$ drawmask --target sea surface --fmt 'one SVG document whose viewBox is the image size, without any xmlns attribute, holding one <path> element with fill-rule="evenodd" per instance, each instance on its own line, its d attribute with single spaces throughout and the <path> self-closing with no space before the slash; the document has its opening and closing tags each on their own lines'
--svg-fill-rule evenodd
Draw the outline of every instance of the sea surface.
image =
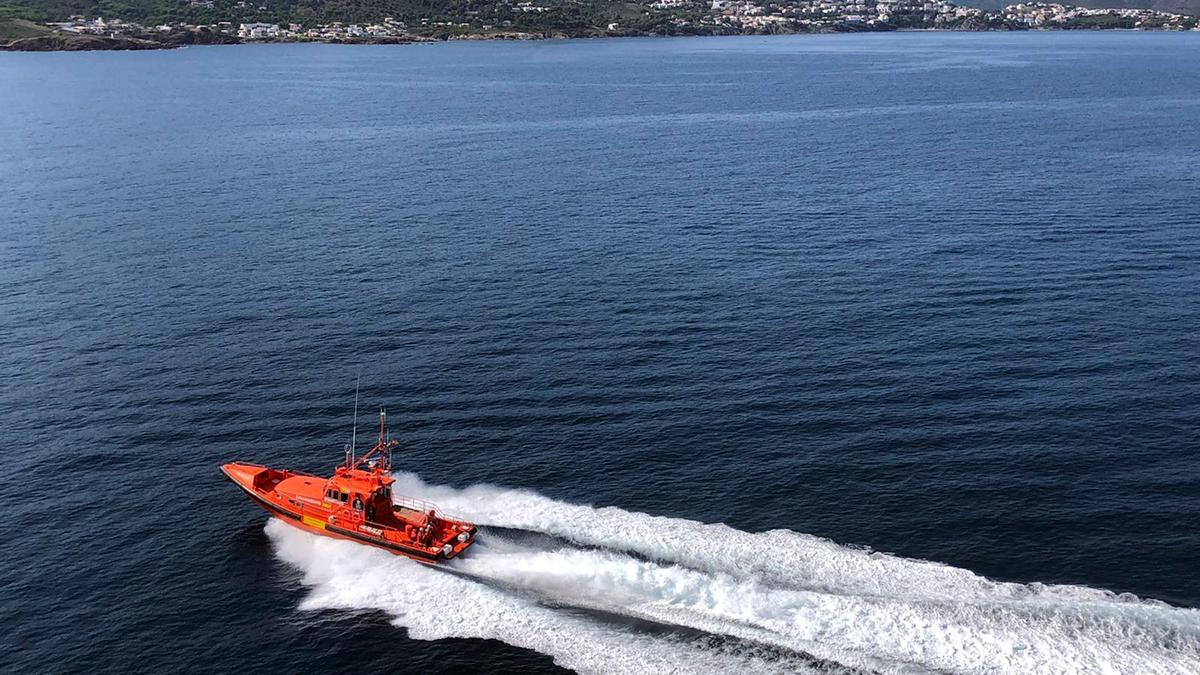
<svg viewBox="0 0 1200 675">
<path fill-rule="evenodd" d="M 0 54 L 0 541 L 0 672 L 577 672 L 1196 673 L 1200 662 L 1200 34 L 1104 33 L 866 35 L 470 43 L 381 47 L 304 45 L 204 47 L 165 52 Z M 361 376 L 360 446 L 385 406 L 397 439 L 398 488 L 482 524 L 480 544 L 447 572 L 271 522 L 217 471 L 233 458 L 328 474 L 351 438 L 355 381 Z"/>
</svg>

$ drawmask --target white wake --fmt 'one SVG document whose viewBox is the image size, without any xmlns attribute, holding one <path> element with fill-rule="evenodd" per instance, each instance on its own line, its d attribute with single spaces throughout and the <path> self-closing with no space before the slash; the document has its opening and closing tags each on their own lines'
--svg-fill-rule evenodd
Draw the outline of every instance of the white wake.
<svg viewBox="0 0 1200 675">
<path fill-rule="evenodd" d="M 467 555 L 440 571 L 357 544 L 316 537 L 274 521 L 267 527 L 281 557 L 302 570 L 311 589 L 303 608 L 383 609 L 414 638 L 476 637 L 496 639 L 551 655 L 558 664 L 583 672 L 827 672 L 834 664 L 882 672 L 1051 673 L 1200 673 L 1200 612 L 1085 587 L 998 583 L 958 568 L 845 547 L 787 530 L 752 534 L 724 526 L 565 503 L 530 492 L 483 485 L 460 489 L 425 484 L 412 474 L 397 474 L 396 494 L 420 496 L 481 525 L 550 535 L 536 547 L 502 530 L 486 532 Z"/>
</svg>

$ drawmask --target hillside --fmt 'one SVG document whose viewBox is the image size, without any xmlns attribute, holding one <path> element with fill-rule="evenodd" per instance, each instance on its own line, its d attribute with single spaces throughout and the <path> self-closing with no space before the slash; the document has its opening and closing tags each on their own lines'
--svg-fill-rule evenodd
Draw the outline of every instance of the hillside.
<svg viewBox="0 0 1200 675">
<path fill-rule="evenodd" d="M 1066 3 L 1095 8 L 1128 8 L 1151 9 L 1167 12 L 1200 15 L 1200 0 L 1085 0 Z M 963 0 L 955 4 L 987 10 L 996 10 L 1020 0 Z"/>
<path fill-rule="evenodd" d="M 568 34 L 581 35 L 615 21 L 634 31 L 654 32 L 670 18 L 665 14 L 646 11 L 651 0 L 628 2 L 624 0 L 540 0 L 537 4 L 549 6 L 536 12 L 519 11 L 518 0 L 0 0 L 0 19 L 23 19 L 36 22 L 64 20 L 73 15 L 115 18 L 151 25 L 162 23 L 201 25 L 229 21 L 234 24 L 256 22 L 314 24 L 338 21 L 349 23 L 377 22 L 388 16 L 412 24 L 453 25 L 457 22 L 492 23 L 532 31 L 563 31 Z M 1086 0 L 1082 6 L 1149 8 L 1166 11 L 1200 15 L 1200 0 Z M 708 2 L 674 8 L 671 17 L 697 18 L 708 11 Z M 994 10 L 1017 0 L 960 0 L 959 5 Z M 41 28 L 33 24 L 6 22 L 10 30 L 17 32 Z M 764 6 L 776 4 L 770 0 L 761 0 L 757 3 Z M 37 34 L 12 35 L 7 40 Z"/>
<path fill-rule="evenodd" d="M 38 24 L 22 19 L 0 19 L 0 43 L 2 43 L 13 40 L 38 37 L 48 35 L 51 31 L 47 28 Z"/>
<path fill-rule="evenodd" d="M 16 17 L 38 21 L 64 20 L 73 15 L 112 17 L 150 25 L 160 23 L 212 24 L 219 21 L 246 22 L 294 22 L 308 24 L 337 21 L 348 22 L 376 22 L 388 16 L 404 21 L 418 21 L 424 17 L 432 21 L 461 20 L 468 16 L 478 19 L 512 13 L 508 2 L 487 0 L 215 0 L 209 8 L 188 0 L 0 0 L 0 18 Z M 544 13 L 519 13 L 520 23 L 527 27 L 567 28 L 600 25 L 609 21 L 628 20 L 645 15 L 645 6 L 621 0 L 585 0 L 581 2 L 554 2 L 555 10 Z"/>
</svg>

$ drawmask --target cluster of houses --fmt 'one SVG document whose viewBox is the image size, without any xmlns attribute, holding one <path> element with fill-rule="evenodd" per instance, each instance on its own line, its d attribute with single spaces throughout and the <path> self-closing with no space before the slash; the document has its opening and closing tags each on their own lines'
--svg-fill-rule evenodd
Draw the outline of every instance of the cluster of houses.
<svg viewBox="0 0 1200 675">
<path fill-rule="evenodd" d="M 343 41 L 379 38 L 400 37 L 406 35 L 408 30 L 405 23 L 389 17 L 379 23 L 362 25 L 336 22 L 306 28 L 296 23 L 281 24 L 265 23 L 243 23 L 239 25 L 237 33 L 239 38 L 250 41 L 259 40 L 288 40 Z"/>
<path fill-rule="evenodd" d="M 1043 3 L 1036 2 L 1011 5 L 1004 8 L 1003 15 L 1007 21 L 1033 28 L 1054 27 L 1101 17 L 1124 19 L 1135 28 L 1149 27 L 1176 30 L 1197 29 L 1197 17 L 1170 13 L 1146 9 L 1092 9 L 1054 3 Z"/>
<path fill-rule="evenodd" d="M 1107 26 L 1185 30 L 1197 29 L 1197 17 L 1144 9 L 1088 9 L 1059 4 L 1027 3 L 1012 5 L 995 12 L 960 6 L 947 0 L 708 0 L 708 15 L 701 20 L 701 24 L 737 30 L 788 29 L 811 30 L 834 27 L 874 29 L 909 28 L 1055 28 L 1090 25 L 1106 27 L 1105 22 L 1097 19 L 1109 19 Z M 651 7 L 662 10 L 679 7 L 688 0 L 657 0 Z"/>
<path fill-rule="evenodd" d="M 65 22 L 54 22 L 46 24 L 50 27 L 65 33 L 110 36 L 144 32 L 146 27 L 136 23 L 123 21 L 118 19 L 106 19 L 102 17 L 97 17 L 93 19 L 87 19 L 81 16 L 74 16 Z"/>
<path fill-rule="evenodd" d="M 216 33 L 232 35 L 247 41 L 346 41 L 401 37 L 408 35 L 408 28 L 405 23 L 389 17 L 376 24 L 345 24 L 337 22 L 306 28 L 296 23 L 281 24 L 261 22 L 235 24 L 226 20 L 211 25 L 165 24 L 148 27 L 138 23 L 100 17 L 90 19 L 80 16 L 73 16 L 68 21 L 48 23 L 49 27 L 65 33 L 95 35 L 110 37 L 159 33 L 195 29 L 207 29 Z"/>
<path fill-rule="evenodd" d="M 710 0 L 710 15 L 716 22 L 743 28 L 757 28 L 772 24 L 793 24 L 812 29 L 838 25 L 884 28 L 896 24 L 899 17 L 908 19 L 901 27 L 936 27 L 960 22 L 967 17 L 985 15 L 982 10 L 957 6 L 953 3 L 943 0 L 779 0 L 766 6 L 747 0 Z"/>
</svg>

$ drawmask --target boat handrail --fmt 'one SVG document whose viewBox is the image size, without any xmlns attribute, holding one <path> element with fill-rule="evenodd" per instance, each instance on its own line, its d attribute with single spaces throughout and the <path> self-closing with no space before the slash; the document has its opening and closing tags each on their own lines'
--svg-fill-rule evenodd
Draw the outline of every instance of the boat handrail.
<svg viewBox="0 0 1200 675">
<path fill-rule="evenodd" d="M 272 469 L 269 466 L 257 463 L 235 459 L 231 463 L 265 469 L 280 471 L 287 473 L 305 476 L 315 478 L 322 478 L 322 480 L 328 480 L 315 474 L 295 469 Z"/>
<path fill-rule="evenodd" d="M 428 501 L 412 497 L 393 495 L 393 511 L 398 507 L 407 508 L 426 515 L 431 509 L 439 518 L 460 521 L 464 521 L 461 517 L 447 512 Z"/>
</svg>

